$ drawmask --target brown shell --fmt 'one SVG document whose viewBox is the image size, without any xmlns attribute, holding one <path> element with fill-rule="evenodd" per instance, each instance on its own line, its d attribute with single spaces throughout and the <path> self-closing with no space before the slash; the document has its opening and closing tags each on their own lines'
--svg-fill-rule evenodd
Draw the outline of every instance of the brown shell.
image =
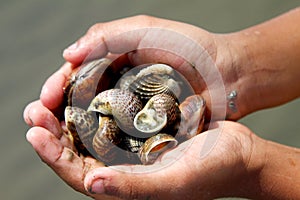
<svg viewBox="0 0 300 200">
<path fill-rule="evenodd" d="M 89 155 L 90 153 L 86 148 L 90 149 L 92 146 L 92 139 L 98 128 L 98 122 L 95 115 L 80 108 L 76 107 L 67 106 L 65 109 L 65 118 L 66 126 L 68 130 L 72 135 L 74 139 L 74 144 L 78 151 L 83 154 L 85 155 Z"/>
<path fill-rule="evenodd" d="M 92 101 L 88 109 L 90 111 L 94 111 L 99 112 L 105 115 L 113 115 L 117 122 L 118 126 L 122 129 L 126 131 L 133 129 L 133 122 L 134 116 L 142 109 L 142 104 L 138 97 L 137 97 L 132 93 L 128 91 L 119 89 L 109 89 L 98 94 Z"/>
<path fill-rule="evenodd" d="M 81 66 L 79 70 L 74 72 L 70 78 L 67 82 L 64 88 L 65 98 L 67 101 L 67 105 L 80 107 L 83 108 L 87 108 L 90 102 L 99 92 L 109 88 L 109 84 L 111 80 L 112 76 L 112 71 L 110 67 L 108 67 L 111 63 L 110 59 L 103 58 L 101 59 L 95 60 Z"/>
<path fill-rule="evenodd" d="M 142 69 L 138 69 L 139 72 L 128 74 L 119 85 L 120 89 L 107 89 L 113 87 L 119 77 L 111 66 L 111 61 L 107 59 L 99 59 L 88 63 L 81 68 L 76 75 L 73 75 L 65 89 L 65 94 L 68 101 L 68 105 L 65 110 L 65 119 L 68 130 L 73 136 L 75 145 L 79 152 L 85 155 L 91 154 L 96 158 L 108 164 L 122 164 L 127 163 L 136 164 L 140 161 L 144 164 L 152 164 L 162 152 L 177 145 L 177 141 L 174 135 L 179 133 L 180 138 L 188 139 L 201 132 L 203 125 L 205 102 L 200 95 L 189 96 L 193 93 L 190 86 L 184 78 L 169 66 L 162 64 L 153 64 Z M 100 117 L 98 122 L 96 115 Z M 178 104 L 185 99 L 180 105 Z"/>
</svg>

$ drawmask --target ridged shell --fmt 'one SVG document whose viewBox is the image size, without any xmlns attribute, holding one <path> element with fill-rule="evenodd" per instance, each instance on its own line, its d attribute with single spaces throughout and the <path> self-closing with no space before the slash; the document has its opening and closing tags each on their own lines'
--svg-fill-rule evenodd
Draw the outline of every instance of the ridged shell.
<svg viewBox="0 0 300 200">
<path fill-rule="evenodd" d="M 142 132 L 147 133 L 156 133 L 163 129 L 166 125 L 171 125 L 177 122 L 179 117 L 180 117 L 180 114 L 177 102 L 175 100 L 172 96 L 165 94 L 159 94 L 152 97 L 141 111 L 137 113 L 134 119 L 134 125 L 136 129 Z"/>
<path fill-rule="evenodd" d="M 141 70 L 140 71 L 136 76 L 137 78 L 144 77 L 150 74 L 159 74 L 172 76 L 174 73 L 174 72 L 173 68 L 165 64 L 153 64 Z"/>
<path fill-rule="evenodd" d="M 149 74 L 149 75 L 138 78 L 129 85 L 129 90 L 138 96 L 143 100 L 148 100 L 155 95 L 164 93 L 174 97 L 175 98 L 179 96 L 180 94 L 180 90 L 179 83 L 174 80 L 167 75 L 155 74 Z"/>
<path fill-rule="evenodd" d="M 65 109 L 65 114 L 64 112 L 66 126 L 68 130 L 72 135 L 74 139 L 74 144 L 77 149 L 79 152 L 85 154 L 83 155 L 88 155 L 91 153 L 85 148 L 91 148 L 92 146 L 92 139 L 98 128 L 98 122 L 95 115 L 80 108 L 76 107 L 67 106 Z"/>
<path fill-rule="evenodd" d="M 87 111 L 94 111 L 99 112 L 105 115 L 113 115 L 117 122 L 118 126 L 122 129 L 126 131 L 133 129 L 133 120 L 135 116 L 142 108 L 142 104 L 138 97 L 137 97 L 132 93 L 128 91 L 119 89 L 109 89 L 98 94 L 92 101 Z"/>
<path fill-rule="evenodd" d="M 157 158 L 160 154 L 168 149 L 175 147 L 178 143 L 176 139 L 172 136 L 168 134 L 160 133 L 149 138 L 141 148 L 139 154 L 140 159 L 143 164 L 152 164 Z"/>
<path fill-rule="evenodd" d="M 194 95 L 187 97 L 179 106 L 180 112 L 181 110 L 182 122 L 180 128 L 178 132 L 178 136 L 183 136 L 187 139 L 188 139 L 198 134 L 202 131 L 204 123 L 205 106 L 206 104 L 204 99 L 199 95 Z"/>
</svg>

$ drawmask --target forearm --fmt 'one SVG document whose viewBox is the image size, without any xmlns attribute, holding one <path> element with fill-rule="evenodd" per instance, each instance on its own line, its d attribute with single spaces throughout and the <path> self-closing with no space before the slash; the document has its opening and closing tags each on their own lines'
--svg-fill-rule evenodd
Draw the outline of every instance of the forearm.
<svg viewBox="0 0 300 200">
<path fill-rule="evenodd" d="M 257 110 L 282 104 L 300 96 L 300 83 L 299 85 L 300 69 L 300 8 L 298 8 L 271 20 L 244 30 L 230 34 L 220 35 L 222 39 L 226 38 L 228 51 L 227 56 L 231 57 L 233 69 L 229 72 L 231 76 L 224 76 L 224 80 L 227 91 L 238 90 L 237 107 L 239 112 L 233 113 L 232 118 L 238 118 Z"/>
<path fill-rule="evenodd" d="M 246 173 L 240 175 L 235 189 L 233 189 L 233 196 L 238 196 L 253 199 L 300 199 L 300 149 L 295 148 L 279 144 L 271 141 L 265 140 L 254 135 L 252 135 L 252 149 L 250 154 L 246 153 L 245 162 Z"/>
<path fill-rule="evenodd" d="M 260 174 L 259 178 L 260 190 L 263 192 L 257 196 L 260 198 L 263 199 L 300 199 L 300 149 L 298 149 L 286 146 L 271 142 L 267 142 L 265 150 L 267 150 L 265 159 L 265 163 L 263 168 Z"/>
</svg>

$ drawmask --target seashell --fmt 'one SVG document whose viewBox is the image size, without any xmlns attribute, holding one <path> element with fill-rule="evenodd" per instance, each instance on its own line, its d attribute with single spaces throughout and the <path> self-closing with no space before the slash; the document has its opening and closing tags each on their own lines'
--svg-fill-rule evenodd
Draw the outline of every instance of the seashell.
<svg viewBox="0 0 300 200">
<path fill-rule="evenodd" d="M 175 100 L 172 96 L 165 94 L 159 94 L 154 96 L 150 99 L 142 110 L 136 114 L 136 115 L 133 122 L 135 128 L 140 131 L 144 133 L 157 133 L 167 125 L 169 125 L 173 124 L 178 121 L 180 114 L 177 102 Z"/>
<path fill-rule="evenodd" d="M 142 109 L 142 104 L 138 97 L 137 97 L 132 93 L 128 91 L 119 89 L 109 89 L 98 94 L 92 101 L 87 111 L 94 111 L 99 112 L 105 115 L 112 115 L 116 119 L 117 123 L 120 128 L 128 131 L 134 129 L 133 124 L 134 116 Z"/>
<path fill-rule="evenodd" d="M 126 146 L 127 150 L 133 153 L 137 153 L 140 149 L 142 145 L 144 145 L 146 138 L 140 138 L 129 135 L 125 136 L 125 137 L 123 141 L 125 146 Z"/>
<path fill-rule="evenodd" d="M 165 64 L 153 64 L 141 70 L 140 71 L 136 76 L 138 78 L 140 78 L 146 76 L 150 74 L 154 74 L 169 75 L 169 76 L 174 74 L 174 69 L 171 67 Z"/>
<path fill-rule="evenodd" d="M 180 128 L 178 132 L 178 136 L 185 136 L 187 140 L 198 134 L 202 131 L 204 123 L 204 115 L 206 104 L 204 99 L 199 95 L 193 95 L 188 97 L 179 105 L 179 109 L 180 109 L 183 122 L 180 124 Z"/>
<path fill-rule="evenodd" d="M 148 140 L 146 140 L 144 145 L 141 148 L 139 152 L 139 156 L 142 163 L 143 164 L 152 164 L 157 158 L 160 154 L 168 149 L 175 147 L 178 143 L 178 141 L 172 136 L 168 134 L 162 133 L 150 137 Z"/>
<path fill-rule="evenodd" d="M 93 138 L 93 147 L 96 153 L 102 157 L 106 157 L 105 156 L 110 150 L 121 142 L 119 134 L 120 134 L 120 130 L 117 125 L 115 121 L 110 117 L 101 117 L 100 115 L 99 120 L 99 127 L 96 133 Z"/>
<path fill-rule="evenodd" d="M 86 148 L 91 148 L 92 141 L 93 137 L 96 132 L 98 128 L 98 122 L 95 115 L 94 116 L 91 112 L 87 112 L 86 110 L 76 107 L 67 106 L 64 113 L 66 126 L 68 130 L 72 135 L 74 139 L 74 144 L 77 149 L 77 150 L 85 155 L 89 155 L 89 153 Z"/>
<path fill-rule="evenodd" d="M 145 76 L 138 78 L 131 83 L 128 88 L 129 90 L 141 98 L 141 100 L 148 100 L 155 95 L 165 93 L 175 98 L 179 96 L 181 91 L 180 87 L 178 82 L 166 75 L 154 74 L 150 74 Z"/>
<path fill-rule="evenodd" d="M 125 76 L 121 78 L 119 85 L 120 89 L 125 90 L 129 90 L 129 86 L 136 80 L 136 77 L 133 75 L 127 75 L 129 76 Z"/>
<path fill-rule="evenodd" d="M 111 163 L 115 161 L 117 157 L 120 153 L 124 154 L 124 150 L 120 150 L 117 146 L 123 141 L 121 141 L 120 130 L 117 125 L 115 120 L 112 118 L 107 116 L 101 117 L 100 115 L 99 120 L 99 127 L 93 138 L 93 142 L 92 143 L 94 151 L 97 153 L 97 157 L 101 160 L 106 163 Z"/>
<path fill-rule="evenodd" d="M 81 66 L 79 70 L 73 73 L 71 77 L 67 82 L 66 86 L 64 88 L 64 93 L 67 100 L 67 105 L 79 107 L 83 108 L 87 108 L 90 102 L 94 97 L 98 93 L 109 87 L 109 83 L 112 77 L 112 72 L 109 66 L 111 63 L 110 59 L 103 58 L 101 59 L 95 60 Z"/>
</svg>

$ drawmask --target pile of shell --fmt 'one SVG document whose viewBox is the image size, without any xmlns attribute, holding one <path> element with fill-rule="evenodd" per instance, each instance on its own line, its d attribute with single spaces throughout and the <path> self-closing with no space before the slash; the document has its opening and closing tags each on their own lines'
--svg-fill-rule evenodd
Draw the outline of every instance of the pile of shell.
<svg viewBox="0 0 300 200">
<path fill-rule="evenodd" d="M 137 163 L 137 159 L 143 164 L 152 164 L 160 154 L 168 149 L 175 147 L 178 143 L 192 137 L 201 132 L 204 120 L 205 102 L 201 96 L 193 94 L 191 87 L 184 77 L 168 65 L 162 64 L 153 64 L 137 67 L 122 76 L 118 81 L 112 81 L 114 77 L 119 78 L 110 61 L 106 59 L 95 60 L 91 62 L 86 66 L 82 67 L 76 75 L 72 76 L 65 90 L 68 101 L 68 105 L 65 109 L 65 120 L 68 131 L 73 135 L 75 145 L 79 152 L 84 154 L 87 152 L 96 158 L 107 164 L 126 163 Z M 113 88 L 111 83 L 116 84 Z"/>
</svg>

